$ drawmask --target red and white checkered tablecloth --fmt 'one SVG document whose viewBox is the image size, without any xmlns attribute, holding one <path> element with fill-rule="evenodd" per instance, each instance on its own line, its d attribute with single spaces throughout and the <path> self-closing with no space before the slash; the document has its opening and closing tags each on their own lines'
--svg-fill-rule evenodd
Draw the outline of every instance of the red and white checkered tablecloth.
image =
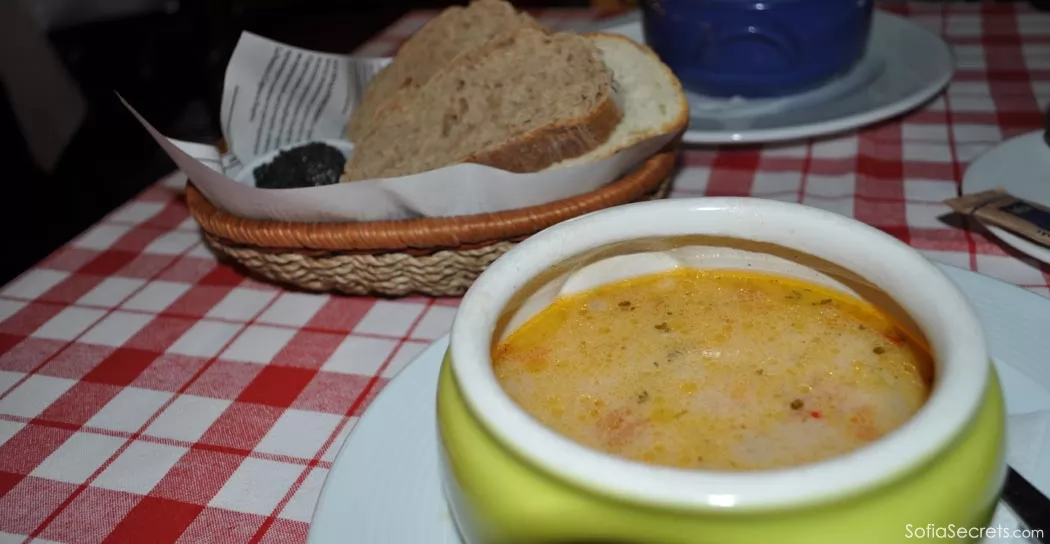
<svg viewBox="0 0 1050 544">
<path fill-rule="evenodd" d="M 288 292 L 245 278 L 216 260 L 204 247 L 180 197 L 184 177 L 176 174 L 158 183 L 0 291 L 0 542 L 304 542 L 317 496 L 339 447 L 368 403 L 393 375 L 450 326 L 458 300 L 350 298 Z M 1041 111 L 1050 97 L 1050 15 L 1035 13 L 1023 5 L 915 4 L 892 9 L 945 34 L 954 46 L 960 69 L 947 93 L 917 113 L 855 133 L 809 143 L 745 149 L 690 149 L 673 195 L 746 195 L 802 202 L 851 216 L 892 233 L 934 259 L 984 273 L 1042 294 L 1050 293 L 1050 269 L 1009 251 L 983 233 L 946 226 L 939 218 L 949 211 L 940 201 L 957 193 L 966 163 L 1001 140 L 1041 127 Z M 361 50 L 361 54 L 386 55 L 433 13 L 413 13 Z M 595 14 L 583 11 L 544 11 L 539 18 L 557 28 L 592 21 Z"/>
</svg>

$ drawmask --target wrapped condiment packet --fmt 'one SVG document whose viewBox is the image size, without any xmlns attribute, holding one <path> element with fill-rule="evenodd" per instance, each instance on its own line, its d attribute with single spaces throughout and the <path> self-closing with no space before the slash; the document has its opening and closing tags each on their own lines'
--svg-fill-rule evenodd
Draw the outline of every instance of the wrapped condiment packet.
<svg viewBox="0 0 1050 544">
<path fill-rule="evenodd" d="M 1001 189 L 995 189 L 949 199 L 944 202 L 958 213 L 974 217 L 988 224 L 1000 227 L 1041 245 L 1050 247 L 1050 207 L 1045 206 L 1018 198 Z"/>
</svg>

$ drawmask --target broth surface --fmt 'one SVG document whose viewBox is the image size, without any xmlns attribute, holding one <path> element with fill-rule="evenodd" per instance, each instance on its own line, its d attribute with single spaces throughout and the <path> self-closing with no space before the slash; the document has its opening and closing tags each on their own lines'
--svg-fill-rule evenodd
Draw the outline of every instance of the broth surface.
<svg viewBox="0 0 1050 544">
<path fill-rule="evenodd" d="M 519 405 L 545 425 L 586 446 L 634 460 L 662 465 L 723 470 L 753 470 L 785 467 L 812 462 L 851 451 L 890 432 L 910 418 L 926 402 L 932 383 L 932 359 L 923 347 L 900 331 L 887 316 L 868 303 L 844 294 L 792 278 L 740 271 L 678 269 L 669 272 L 626 280 L 556 300 L 499 344 L 493 352 L 494 369 L 504 389 Z"/>
</svg>

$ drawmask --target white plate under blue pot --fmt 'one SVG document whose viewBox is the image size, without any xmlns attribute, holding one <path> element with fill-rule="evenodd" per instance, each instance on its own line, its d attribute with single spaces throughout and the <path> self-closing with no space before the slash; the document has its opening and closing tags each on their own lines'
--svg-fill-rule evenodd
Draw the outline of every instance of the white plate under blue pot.
<svg viewBox="0 0 1050 544">
<path fill-rule="evenodd" d="M 951 79 L 955 68 L 955 59 L 949 46 L 942 38 L 910 20 L 877 10 L 873 18 L 870 41 L 865 55 L 850 72 L 814 90 L 783 98 L 749 100 L 735 99 L 715 99 L 687 92 L 690 105 L 690 121 L 683 139 L 686 143 L 707 144 L 750 144 L 801 139 L 842 132 L 872 124 L 914 109 L 937 95 Z M 633 13 L 619 19 L 603 22 L 587 29 L 621 34 L 644 43 L 640 14 Z"/>
</svg>

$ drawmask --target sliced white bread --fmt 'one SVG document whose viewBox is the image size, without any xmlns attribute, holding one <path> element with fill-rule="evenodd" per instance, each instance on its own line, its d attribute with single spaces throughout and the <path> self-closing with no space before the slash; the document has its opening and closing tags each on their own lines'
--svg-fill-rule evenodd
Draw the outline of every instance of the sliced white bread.
<svg viewBox="0 0 1050 544">
<path fill-rule="evenodd" d="M 599 33 L 591 33 L 584 35 L 595 43 L 601 52 L 603 62 L 614 74 L 614 84 L 623 114 L 622 119 L 609 138 L 603 144 L 583 155 L 554 164 L 550 168 L 559 168 L 600 161 L 653 136 L 680 131 L 687 126 L 689 115 L 689 106 L 679 80 L 651 49 L 619 34 Z"/>
</svg>

